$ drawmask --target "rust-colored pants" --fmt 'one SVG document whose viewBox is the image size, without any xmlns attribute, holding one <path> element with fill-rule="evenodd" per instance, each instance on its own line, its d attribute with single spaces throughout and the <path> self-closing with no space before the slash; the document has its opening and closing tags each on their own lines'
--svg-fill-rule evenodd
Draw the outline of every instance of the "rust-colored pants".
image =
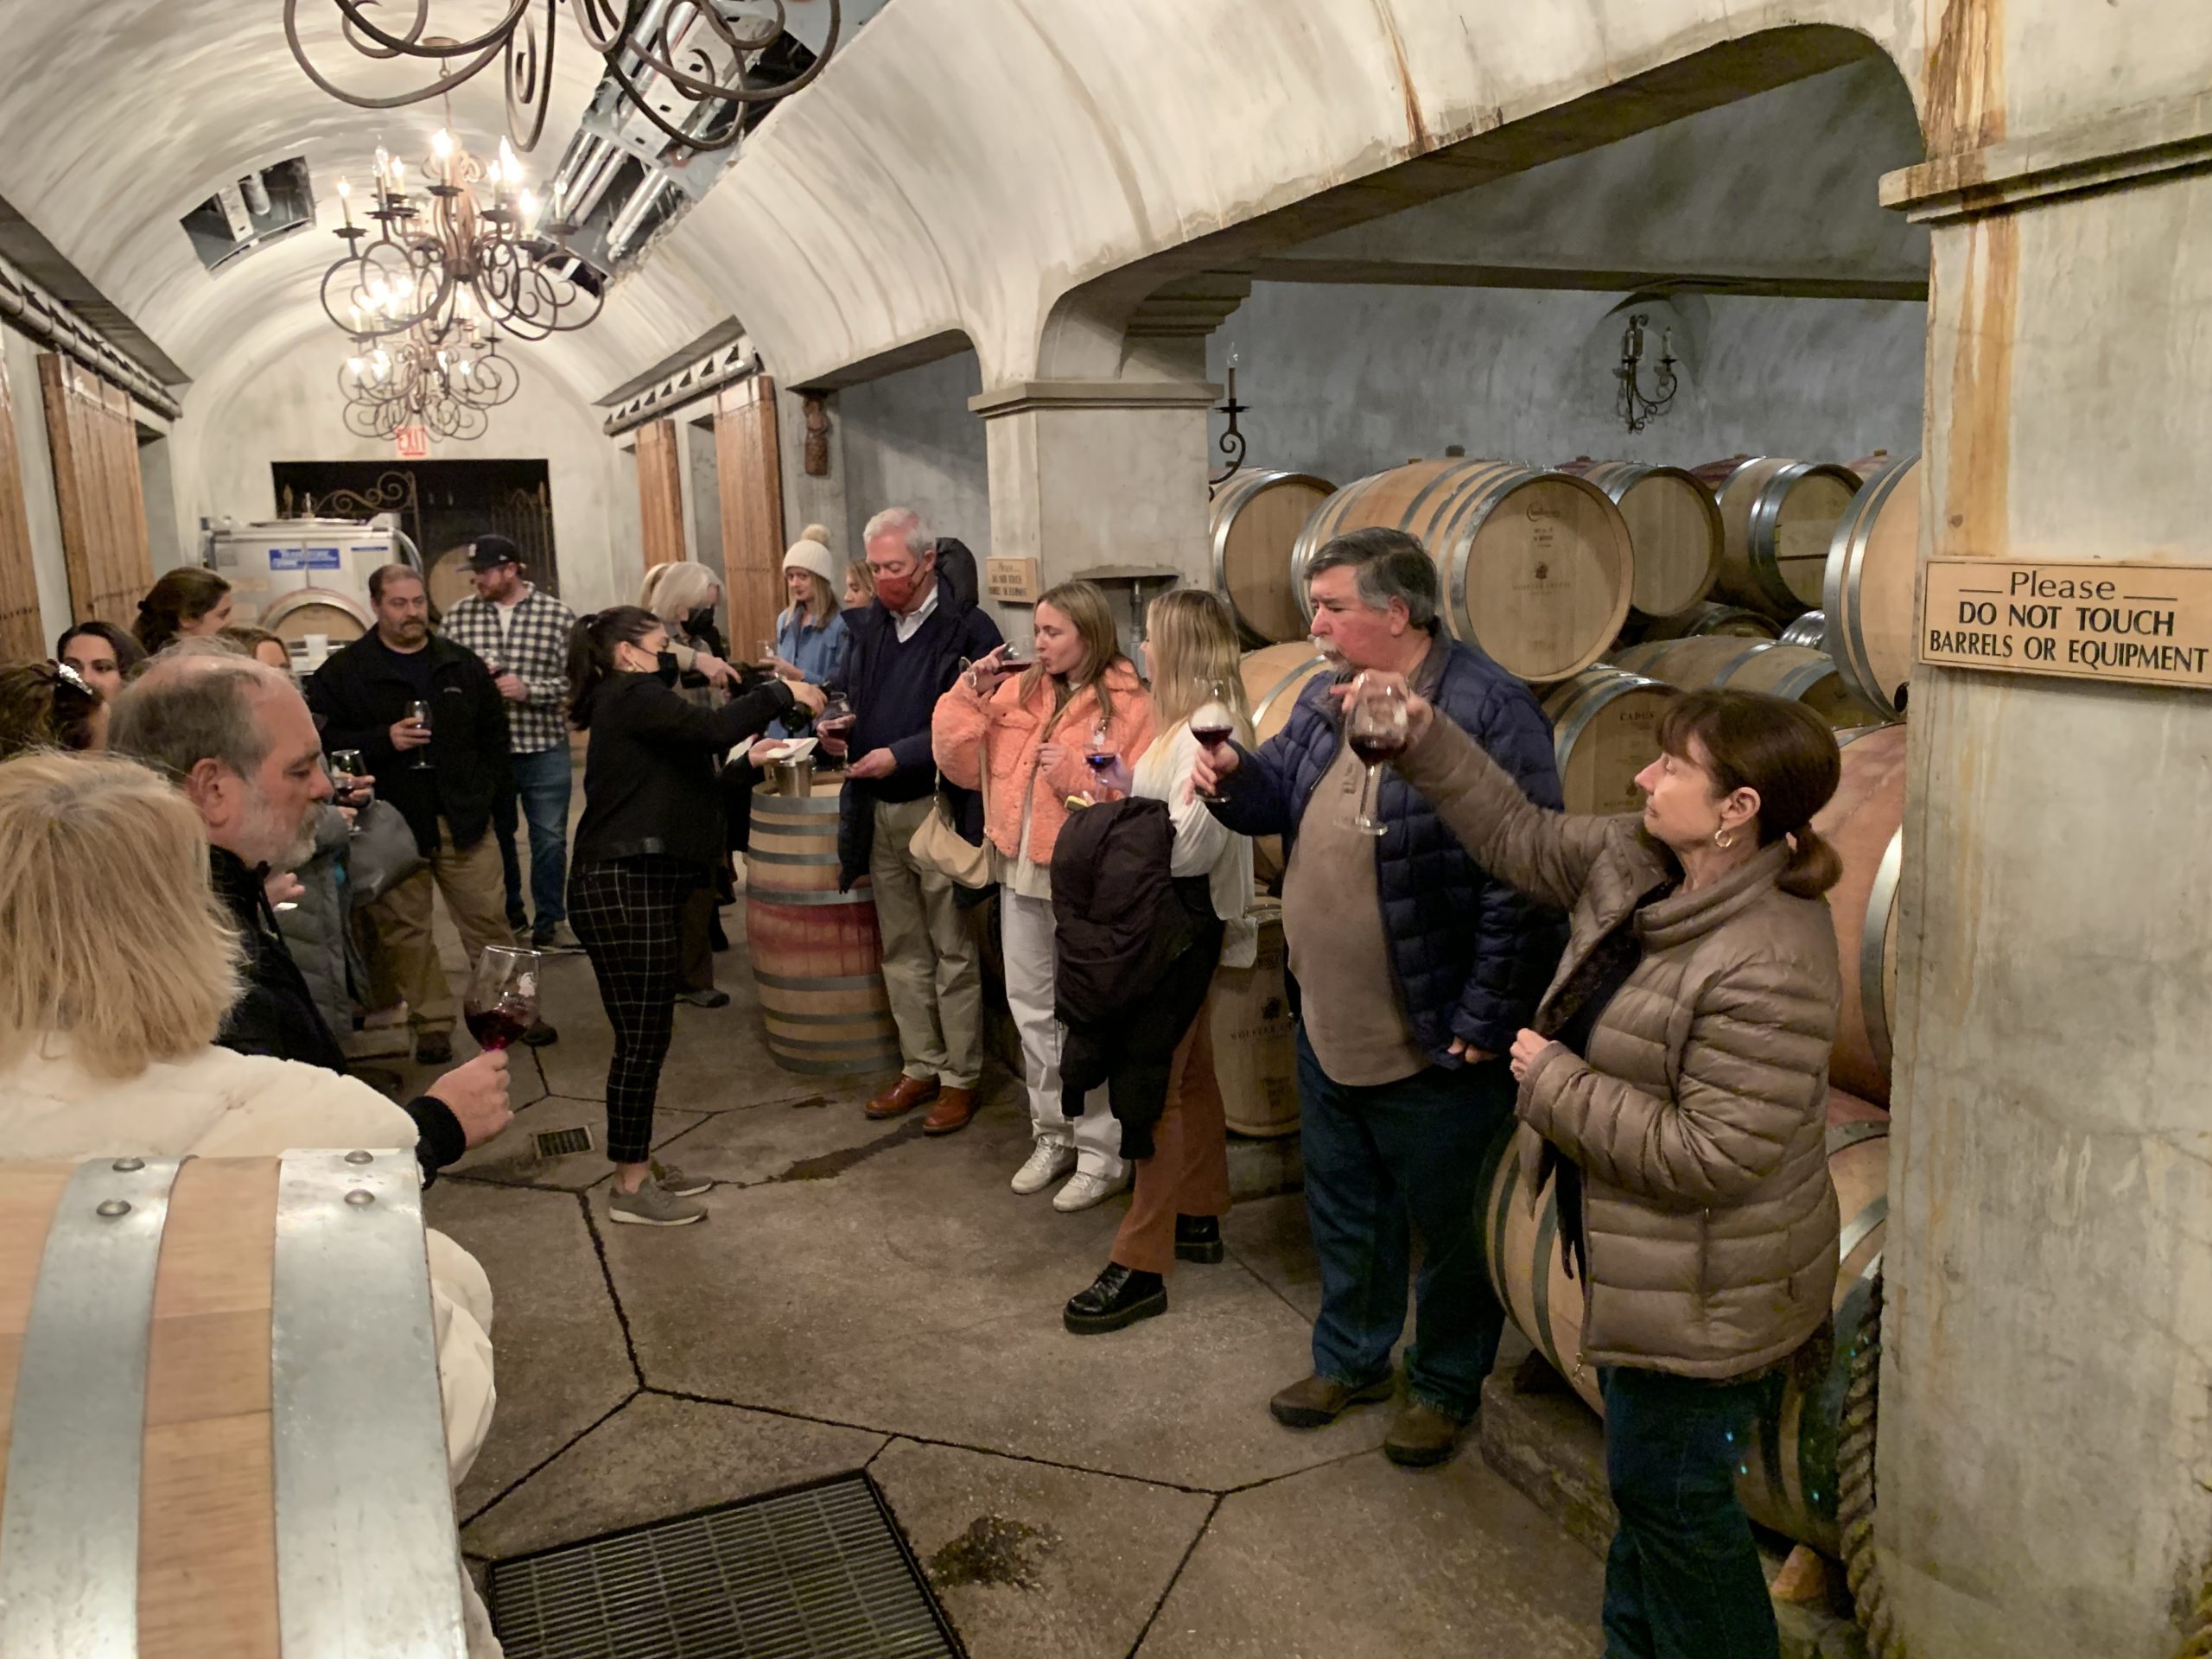
<svg viewBox="0 0 2212 1659">
<path fill-rule="evenodd" d="M 1116 1236 L 1109 1260 L 1131 1269 L 1166 1276 L 1174 1268 L 1175 1222 L 1178 1216 L 1225 1216 L 1230 1207 L 1223 1099 L 1216 1074 L 1211 1038 L 1209 999 L 1177 1047 L 1172 1063 L 1166 1107 L 1154 1132 L 1154 1154 L 1135 1161 L 1135 1192 L 1131 1205 Z"/>
</svg>

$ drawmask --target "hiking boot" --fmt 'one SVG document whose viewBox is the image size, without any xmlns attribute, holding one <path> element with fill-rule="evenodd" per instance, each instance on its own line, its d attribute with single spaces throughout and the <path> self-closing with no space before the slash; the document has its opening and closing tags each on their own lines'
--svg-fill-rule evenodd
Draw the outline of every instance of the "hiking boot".
<svg viewBox="0 0 2212 1659">
<path fill-rule="evenodd" d="M 1073 1334 L 1105 1333 L 1166 1312 L 1168 1305 L 1161 1276 L 1110 1263 L 1090 1287 L 1077 1294 L 1064 1307 L 1064 1326 Z"/>
<path fill-rule="evenodd" d="M 1464 1424 L 1418 1398 L 1409 1396 L 1402 1405 L 1386 1436 L 1382 1448 L 1391 1462 L 1403 1467 L 1425 1467 L 1444 1463 L 1453 1455 Z"/>
<path fill-rule="evenodd" d="M 1389 1399 L 1395 1391 L 1395 1376 L 1388 1375 L 1363 1387 L 1354 1388 L 1314 1374 L 1278 1392 L 1268 1402 L 1271 1414 L 1286 1427 L 1313 1429 L 1331 1424 L 1352 1405 L 1376 1402 Z"/>
<path fill-rule="evenodd" d="M 709 1213 L 703 1205 L 672 1193 L 650 1177 L 633 1193 L 625 1193 L 617 1186 L 610 1189 L 609 1219 L 613 1222 L 664 1227 L 681 1226 L 704 1220 Z"/>
</svg>

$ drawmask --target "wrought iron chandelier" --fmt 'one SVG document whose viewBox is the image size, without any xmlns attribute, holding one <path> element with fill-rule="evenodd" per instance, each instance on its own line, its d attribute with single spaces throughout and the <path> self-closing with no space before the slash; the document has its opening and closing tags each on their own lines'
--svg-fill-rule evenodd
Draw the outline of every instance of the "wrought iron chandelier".
<svg viewBox="0 0 2212 1659">
<path fill-rule="evenodd" d="M 499 353 L 499 339 L 470 318 L 443 330 L 419 322 L 397 341 L 360 335 L 340 377 L 347 429 L 362 437 L 391 437 L 405 426 L 420 425 L 436 435 L 467 441 L 480 437 L 488 429 L 490 410 L 512 399 L 520 386 L 516 365 Z"/>
<path fill-rule="evenodd" d="M 472 319 L 501 326 L 518 339 L 534 340 L 584 326 L 597 317 L 604 299 L 601 290 L 577 279 L 582 263 L 537 230 L 544 206 L 524 184 L 512 148 L 502 139 L 499 158 L 486 165 L 442 128 L 423 170 L 420 198 L 410 191 L 406 164 L 378 149 L 374 172 L 373 231 L 355 222 L 349 182 L 338 183 L 345 224 L 335 232 L 347 250 L 325 273 L 321 289 L 322 305 L 334 324 L 359 340 L 404 334 L 424 324 L 442 334 Z"/>
<path fill-rule="evenodd" d="M 1644 353 L 1644 329 L 1649 320 L 1648 314 L 1631 315 L 1624 334 L 1621 361 L 1614 372 L 1619 385 L 1617 410 L 1630 432 L 1642 431 L 1651 419 L 1664 413 L 1679 391 L 1671 344 L 1672 328 L 1662 330 L 1662 350 L 1653 395 L 1646 396 L 1638 380 Z"/>
<path fill-rule="evenodd" d="M 634 106 L 676 144 L 691 152 L 723 149 L 738 142 L 746 109 L 785 98 L 810 83 L 830 60 L 842 27 L 840 0 L 829 0 L 828 37 L 813 63 L 789 81 L 757 85 L 750 76 L 754 61 L 784 34 L 787 0 L 569 0 L 570 13 L 588 47 L 604 59 L 607 71 Z M 538 0 L 507 0 L 503 16 L 487 29 L 465 40 L 427 32 L 432 0 L 397 4 L 400 26 L 387 29 L 371 18 L 377 0 L 332 0 L 346 43 L 365 59 L 435 66 L 434 79 L 416 91 L 380 97 L 347 90 L 317 68 L 302 42 L 297 18 L 302 0 L 284 0 L 283 23 L 290 52 L 311 81 L 337 99 L 362 109 L 391 110 L 445 95 L 498 60 L 502 63 L 510 137 L 518 149 L 531 151 L 543 133 L 551 86 L 559 0 L 542 0 L 543 25 L 536 18 Z M 686 132 L 664 118 L 647 95 L 662 80 L 694 100 L 725 103 L 729 111 L 718 126 Z"/>
</svg>

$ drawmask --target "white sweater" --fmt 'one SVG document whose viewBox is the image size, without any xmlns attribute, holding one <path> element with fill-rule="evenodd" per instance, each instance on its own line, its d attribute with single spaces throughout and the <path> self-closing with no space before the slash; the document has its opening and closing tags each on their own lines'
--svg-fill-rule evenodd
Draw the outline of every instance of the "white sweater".
<svg viewBox="0 0 2212 1659">
<path fill-rule="evenodd" d="M 1191 779 L 1200 747 L 1186 719 L 1155 734 L 1132 771 L 1132 795 L 1166 802 L 1174 832 L 1170 869 L 1174 877 L 1207 876 L 1214 912 L 1226 923 L 1222 963 L 1225 967 L 1251 968 L 1256 959 L 1257 926 L 1246 918 L 1255 887 L 1251 839 L 1230 830 L 1193 796 Z"/>
</svg>

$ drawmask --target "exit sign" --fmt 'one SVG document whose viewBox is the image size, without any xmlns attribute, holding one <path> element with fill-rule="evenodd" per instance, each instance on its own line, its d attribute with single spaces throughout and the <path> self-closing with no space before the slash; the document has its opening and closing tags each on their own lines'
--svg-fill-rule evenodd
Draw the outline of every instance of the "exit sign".
<svg viewBox="0 0 2212 1659">
<path fill-rule="evenodd" d="M 430 452 L 429 435 L 426 427 L 418 424 L 398 428 L 395 435 L 397 458 L 401 461 L 428 461 Z"/>
</svg>

